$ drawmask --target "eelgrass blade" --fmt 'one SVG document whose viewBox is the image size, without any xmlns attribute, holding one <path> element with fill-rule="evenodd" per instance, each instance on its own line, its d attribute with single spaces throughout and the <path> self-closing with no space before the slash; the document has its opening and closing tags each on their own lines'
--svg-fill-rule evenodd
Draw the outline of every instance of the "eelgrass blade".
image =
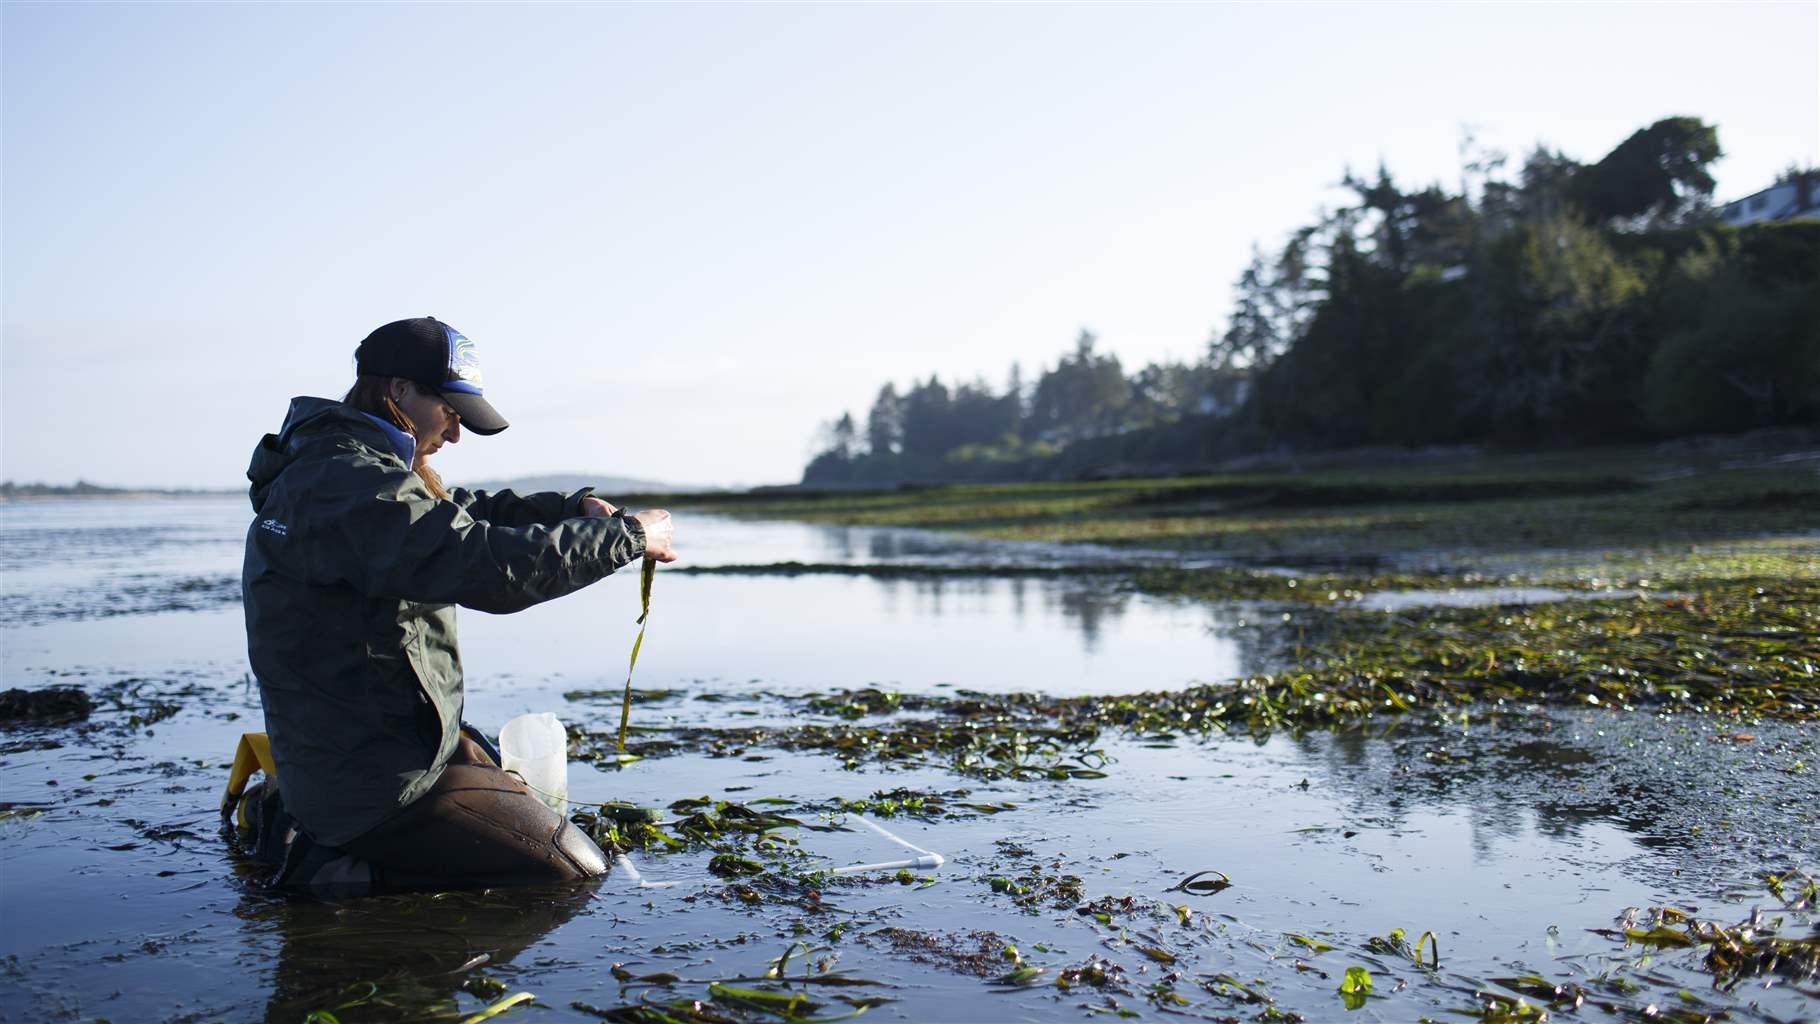
<svg viewBox="0 0 1820 1024">
<path fill-rule="evenodd" d="M 650 608 L 650 602 L 656 563 L 655 559 L 645 558 L 641 571 L 641 613 L 636 622 L 641 628 L 630 653 L 627 676 L 622 704 L 622 711 L 617 739 L 617 750 L 622 753 L 626 750 L 626 739 L 629 723 L 629 715 L 632 696 L 632 679 L 644 635 Z"/>
<path fill-rule="evenodd" d="M 527 991 L 522 991 L 502 999 L 463 1019 L 461 1024 L 479 1024 L 496 1016 L 522 1003 L 530 1001 L 535 998 L 533 994 Z"/>
</svg>

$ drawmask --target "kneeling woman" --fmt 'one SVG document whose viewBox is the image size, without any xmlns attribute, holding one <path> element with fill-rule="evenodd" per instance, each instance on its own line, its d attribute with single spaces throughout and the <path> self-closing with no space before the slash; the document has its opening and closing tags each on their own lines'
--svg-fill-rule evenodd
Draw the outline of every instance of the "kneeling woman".
<svg viewBox="0 0 1820 1024">
<path fill-rule="evenodd" d="M 248 470 L 255 516 L 247 541 L 242 583 L 250 659 L 260 690 L 284 808 L 300 830 L 279 880 L 304 885 L 338 881 L 406 886 L 485 885 L 557 881 L 603 874 L 607 864 L 596 845 L 496 764 L 485 745 L 461 725 L 465 691 L 455 631 L 455 605 L 496 613 L 515 611 L 581 589 L 641 556 L 671 562 L 671 516 L 661 509 L 629 516 L 590 494 L 447 491 L 425 460 L 466 431 L 490 436 L 508 426 L 484 397 L 472 342 L 448 326 L 428 317 L 385 324 L 356 350 L 358 381 L 343 401 L 297 397 L 279 433 L 263 438 Z"/>
</svg>

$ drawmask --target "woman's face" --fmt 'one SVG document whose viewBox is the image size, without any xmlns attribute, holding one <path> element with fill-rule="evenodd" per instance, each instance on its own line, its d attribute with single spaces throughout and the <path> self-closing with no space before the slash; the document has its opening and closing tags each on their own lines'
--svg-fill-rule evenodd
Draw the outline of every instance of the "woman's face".
<svg viewBox="0 0 1820 1024">
<path fill-rule="evenodd" d="M 458 443 L 460 435 L 459 415 L 439 396 L 407 381 L 395 380 L 392 387 L 392 397 L 416 427 L 417 452 L 420 457 L 428 457 L 440 449 L 444 443 Z"/>
</svg>

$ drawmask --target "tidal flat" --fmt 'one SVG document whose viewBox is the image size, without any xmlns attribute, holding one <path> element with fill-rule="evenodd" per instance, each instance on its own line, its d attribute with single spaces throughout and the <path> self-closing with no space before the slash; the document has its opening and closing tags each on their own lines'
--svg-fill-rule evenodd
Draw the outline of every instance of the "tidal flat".
<svg viewBox="0 0 1820 1024">
<path fill-rule="evenodd" d="M 515 616 L 462 615 L 470 720 L 491 732 L 519 711 L 553 710 L 570 726 L 572 814 L 625 862 L 601 883 L 577 888 L 307 899 L 271 893 L 229 847 L 216 809 L 235 739 L 260 723 L 232 586 L 247 509 L 231 499 L 0 506 L 5 688 L 80 687 L 92 707 L 75 721 L 10 721 L 0 733 L 0 981 L 0 1018 L 43 1020 L 569 1020 L 663 1021 L 1189 1019 L 1217 1020 L 1809 1020 L 1820 1014 L 1815 874 L 1820 873 L 1820 456 L 1650 451 L 1171 480 L 738 496 L 678 512 L 685 562 L 659 571 L 624 751 L 616 734 L 637 602 L 635 573 Z M 941 866 L 838 874 L 840 866 L 910 859 L 939 852 Z M 661 809 L 657 824 L 622 820 L 588 800 Z"/>
</svg>

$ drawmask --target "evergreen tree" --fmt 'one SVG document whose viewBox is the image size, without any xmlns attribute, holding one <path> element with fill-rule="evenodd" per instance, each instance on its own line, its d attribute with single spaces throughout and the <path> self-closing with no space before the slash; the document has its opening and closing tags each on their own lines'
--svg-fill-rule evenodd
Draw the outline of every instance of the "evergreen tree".
<svg viewBox="0 0 1820 1024">
<path fill-rule="evenodd" d="M 803 483 L 834 483 L 850 481 L 853 476 L 853 462 L 858 454 L 858 441 L 856 425 L 851 413 L 844 413 L 836 420 L 824 423 L 817 431 L 816 453 L 804 471 Z"/>
<path fill-rule="evenodd" d="M 1060 360 L 1055 368 L 1040 379 L 1033 397 L 1030 419 L 1041 437 L 1061 443 L 1113 433 L 1121 426 L 1121 414 L 1130 397 L 1130 388 L 1116 355 L 1095 355 L 1096 338 L 1090 331 L 1082 330 L 1073 355 Z"/>
<path fill-rule="evenodd" d="M 925 458 L 938 458 L 955 446 L 951 410 L 951 397 L 947 388 L 932 374 L 927 383 L 916 385 L 904 396 L 902 419 L 902 450 L 906 455 Z"/>
<path fill-rule="evenodd" d="M 1021 437 L 1025 418 L 1028 412 L 1028 397 L 1020 364 L 1014 361 L 1011 365 L 1007 377 L 1006 392 L 1003 399 L 1006 405 L 1005 416 L 1011 424 L 1010 433 L 1016 437 Z"/>
<path fill-rule="evenodd" d="M 874 456 L 896 455 L 902 449 L 903 435 L 903 415 L 902 404 L 892 384 L 888 383 L 882 386 L 868 415 L 867 422 L 867 447 Z"/>
<path fill-rule="evenodd" d="M 1715 129 L 1696 117 L 1666 118 L 1634 133 L 1599 162 L 1583 169 L 1573 180 L 1570 194 L 1586 217 L 1598 223 L 1621 219 L 1674 222 L 1686 207 L 1710 196 L 1716 184 L 1707 167 L 1723 156 Z"/>
<path fill-rule="evenodd" d="M 1173 421 L 1193 412 L 1203 393 L 1208 368 L 1169 361 L 1148 364 L 1130 379 L 1130 399 L 1125 408 L 1123 419 L 1124 425 L 1130 428 L 1150 427 Z"/>
<path fill-rule="evenodd" d="M 1226 331 L 1214 337 L 1209 344 L 1208 360 L 1213 367 L 1224 370 L 1235 369 L 1248 372 L 1265 368 L 1280 354 L 1285 341 L 1274 313 L 1278 300 L 1272 293 L 1272 285 L 1262 253 L 1254 245 L 1252 258 L 1234 285 L 1234 306 Z"/>
</svg>

